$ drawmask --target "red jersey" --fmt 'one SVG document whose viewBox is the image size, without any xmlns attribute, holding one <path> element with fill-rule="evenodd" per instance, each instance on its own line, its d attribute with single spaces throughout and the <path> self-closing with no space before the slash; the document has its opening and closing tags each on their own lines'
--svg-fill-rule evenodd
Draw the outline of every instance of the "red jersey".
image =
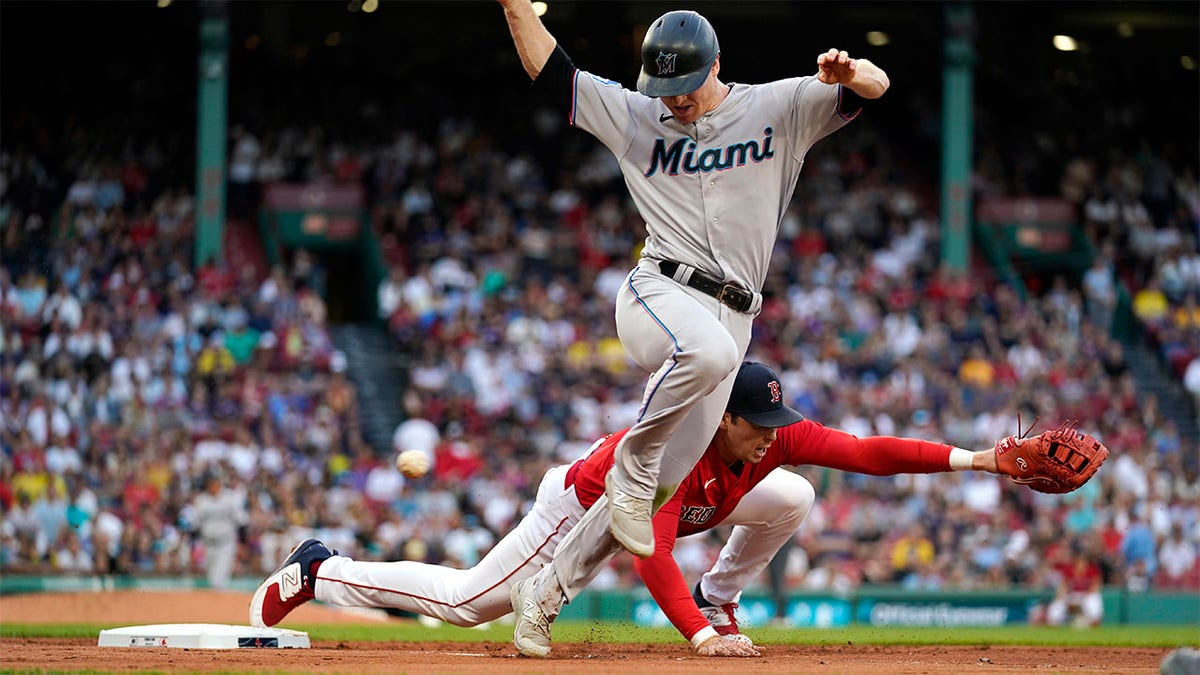
<svg viewBox="0 0 1200 675">
<path fill-rule="evenodd" d="M 1085 593 L 1098 590 L 1103 575 L 1098 564 L 1085 560 L 1072 560 L 1056 566 L 1057 571 L 1061 574 L 1064 585 L 1068 593 Z"/>
<path fill-rule="evenodd" d="M 714 445 L 710 445 L 675 493 L 654 515 L 655 553 L 648 559 L 636 559 L 635 566 L 651 594 L 672 623 L 688 639 L 709 624 L 694 603 L 689 587 L 672 556 L 675 539 L 709 530 L 726 519 L 744 496 L 773 470 L 781 466 L 813 465 L 869 475 L 892 475 L 902 473 L 933 473 L 950 471 L 949 454 L 952 446 L 922 440 L 881 436 L 863 438 L 807 420 L 777 429 L 777 439 L 759 464 L 743 464 L 737 474 L 723 461 Z M 604 493 L 604 478 L 614 463 L 613 452 L 627 429 L 607 436 L 568 472 L 568 483 L 573 479 L 578 500 L 587 509 Z"/>
</svg>

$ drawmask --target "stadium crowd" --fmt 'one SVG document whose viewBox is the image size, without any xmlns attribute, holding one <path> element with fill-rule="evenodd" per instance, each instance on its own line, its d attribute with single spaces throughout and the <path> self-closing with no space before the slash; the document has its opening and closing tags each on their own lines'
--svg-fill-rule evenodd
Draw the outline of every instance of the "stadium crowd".
<svg viewBox="0 0 1200 675">
<path fill-rule="evenodd" d="M 445 116 L 435 129 L 399 128 L 373 139 L 350 127 L 284 123 L 264 111 L 235 124 L 228 152 L 231 213 L 252 215 L 260 186 L 275 181 L 362 183 L 391 273 L 378 287 L 379 320 L 411 363 L 393 448 L 371 448 L 363 438 L 354 379 L 329 330 L 320 255 L 298 249 L 263 276 L 221 263 L 193 264 L 194 195 L 167 159 L 172 143 L 95 142 L 84 129 L 27 129 L 0 142 L 0 574 L 205 575 L 204 492 L 214 482 L 242 506 L 233 574 L 258 580 L 308 535 L 363 560 L 409 559 L 471 567 L 520 516 L 546 468 L 575 459 L 600 436 L 632 423 L 645 382 L 616 339 L 610 303 L 645 232 L 607 152 L 535 110 L 534 135 L 500 139 L 468 119 Z M 1115 145 L 1103 156 L 1086 144 L 981 147 L 975 185 L 978 194 L 1056 194 L 1074 204 L 1099 257 L 1079 279 L 1060 274 L 1024 296 L 981 266 L 959 276 L 937 265 L 938 224 L 928 183 L 895 142 L 866 123 L 819 144 L 809 158 L 781 232 L 749 356 L 778 367 L 792 406 L 822 423 L 855 433 L 915 436 L 981 450 L 1035 420 L 1046 426 L 1073 419 L 1115 451 L 1093 482 L 1069 496 L 1041 495 L 988 475 L 948 474 L 879 478 L 800 468 L 817 488 L 817 502 L 787 555 L 786 586 L 798 589 L 850 589 L 867 583 L 894 583 L 913 589 L 1052 588 L 1076 575 L 1131 590 L 1200 588 L 1200 449 L 1134 380 L 1124 344 L 1110 335 L 1118 279 L 1134 293 L 1133 310 L 1170 371 L 1200 400 L 1200 193 L 1194 165 L 1156 144 Z M 689 579 L 710 567 L 724 530 L 680 542 L 675 554 Z M 390 463 L 399 448 L 425 449 L 434 465 L 428 477 L 406 482 Z M 625 588 L 637 583 L 629 556 L 618 556 L 596 586 Z M 47 156 L 39 138 L 92 150 Z"/>
<path fill-rule="evenodd" d="M 447 124 L 436 139 L 401 134 L 393 144 L 362 149 L 315 146 L 307 180 L 360 180 L 369 184 L 377 228 L 394 267 L 379 289 L 380 316 L 412 364 L 396 446 L 425 448 L 435 461 L 430 477 L 406 483 L 390 465 L 390 448 L 369 448 L 360 433 L 355 392 L 327 328 L 318 259 L 302 250 L 266 276 L 191 263 L 193 204 L 187 189 L 148 190 L 143 158 L 98 158 L 54 177 L 34 154 L 4 150 L 3 300 L 0 567 L 5 573 L 202 574 L 206 563 L 194 506 L 205 482 L 216 476 L 245 503 L 235 572 L 253 577 L 271 569 L 292 543 L 312 534 L 363 559 L 416 559 L 471 566 L 519 515 L 545 467 L 574 459 L 602 434 L 628 425 L 636 413 L 643 375 L 630 366 L 613 334 L 610 300 L 642 233 L 609 164 L 594 158 L 550 181 L 527 157 L 489 148 L 465 125 Z M 807 169 L 784 227 L 750 357 L 778 364 L 793 405 L 813 418 L 855 433 L 918 436 L 980 449 L 1017 430 L 1017 413 L 1052 424 L 1071 418 L 1118 450 L 1108 466 L 1084 489 L 1063 497 L 1040 495 L 985 475 L 873 477 L 805 470 L 821 495 L 789 554 L 787 579 L 796 588 L 851 588 L 863 583 L 898 583 L 911 588 L 1048 587 L 1081 555 L 1106 584 L 1143 588 L 1196 587 L 1200 494 L 1195 452 L 1151 397 L 1137 390 L 1120 343 L 1110 336 L 1092 284 L 1057 277 L 1045 293 L 1026 299 L 982 273 L 960 278 L 936 267 L 928 254 L 938 226 L 886 155 L 861 151 L 880 142 L 862 135 L 822 151 Z M 1180 175 L 1164 220 L 1134 220 L 1149 212 L 1133 157 L 1103 175 L 1122 176 L 1134 203 L 1105 222 L 1094 200 L 1109 189 L 1103 176 L 1087 186 L 1083 211 L 1102 251 L 1135 250 L 1114 233 L 1154 228 L 1149 257 L 1125 257 L 1126 273 L 1185 307 L 1200 287 L 1193 229 L 1198 206 L 1187 174 Z M 258 168 L 289 162 L 285 142 L 250 153 L 244 131 L 230 157 Z M 687 574 L 710 566 L 721 532 L 676 549 Z M 619 557 L 600 585 L 633 584 L 630 562 Z M 63 197 L 46 213 L 52 183 Z M 1178 333 L 1195 340 L 1196 327 L 1179 324 Z"/>
</svg>

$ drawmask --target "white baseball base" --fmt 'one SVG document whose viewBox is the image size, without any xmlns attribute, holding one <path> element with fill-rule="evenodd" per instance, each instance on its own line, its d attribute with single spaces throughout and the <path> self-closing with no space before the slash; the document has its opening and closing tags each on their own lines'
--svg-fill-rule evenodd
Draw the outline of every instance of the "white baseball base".
<svg viewBox="0 0 1200 675">
<path fill-rule="evenodd" d="M 283 629 L 217 624 L 158 624 L 107 629 L 100 632 L 98 647 L 140 647 L 208 649 L 265 648 L 310 648 L 309 636 L 306 632 Z"/>
</svg>

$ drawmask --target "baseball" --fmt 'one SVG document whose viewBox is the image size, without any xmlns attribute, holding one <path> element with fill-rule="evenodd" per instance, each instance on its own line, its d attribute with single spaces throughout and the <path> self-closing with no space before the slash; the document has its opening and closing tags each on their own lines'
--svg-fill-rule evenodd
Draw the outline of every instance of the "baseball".
<svg viewBox="0 0 1200 675">
<path fill-rule="evenodd" d="M 430 465 L 429 460 L 423 452 L 416 450 L 407 450 L 400 453 L 396 458 L 396 466 L 400 473 L 406 477 L 412 479 L 416 479 L 423 476 L 428 472 Z"/>
</svg>

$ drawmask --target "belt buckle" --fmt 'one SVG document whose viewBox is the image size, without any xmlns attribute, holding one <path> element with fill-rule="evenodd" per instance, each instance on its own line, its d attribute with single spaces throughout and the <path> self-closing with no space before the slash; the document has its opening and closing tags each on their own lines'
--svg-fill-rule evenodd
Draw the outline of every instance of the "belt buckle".
<svg viewBox="0 0 1200 675">
<path fill-rule="evenodd" d="M 743 312 L 748 311 L 750 307 L 749 294 L 735 286 L 726 284 L 721 287 L 716 296 L 718 301 L 730 307 Z"/>
</svg>

